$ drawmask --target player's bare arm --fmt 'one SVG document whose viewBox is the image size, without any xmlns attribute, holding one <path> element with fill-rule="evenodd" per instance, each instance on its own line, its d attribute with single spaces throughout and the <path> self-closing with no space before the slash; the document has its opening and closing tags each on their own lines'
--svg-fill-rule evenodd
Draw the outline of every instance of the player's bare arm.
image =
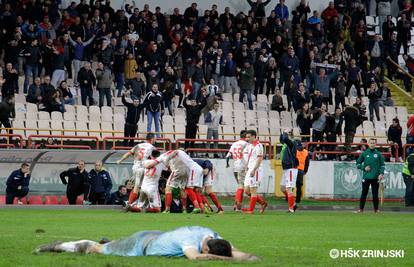
<svg viewBox="0 0 414 267">
<path fill-rule="evenodd" d="M 239 251 L 238 250 L 233 248 L 231 257 L 223 256 L 216 255 L 207 253 L 201 253 L 195 248 L 189 248 L 184 251 L 185 256 L 189 259 L 192 260 L 213 260 L 234 261 L 239 261 L 237 262 L 246 261 L 258 261 L 259 259 L 257 256 Z"/>
<path fill-rule="evenodd" d="M 128 157 L 132 155 L 133 154 L 129 151 L 127 152 L 121 157 L 122 158 L 118 160 L 117 163 L 118 164 L 122 163 L 122 162 L 128 158 Z"/>
</svg>

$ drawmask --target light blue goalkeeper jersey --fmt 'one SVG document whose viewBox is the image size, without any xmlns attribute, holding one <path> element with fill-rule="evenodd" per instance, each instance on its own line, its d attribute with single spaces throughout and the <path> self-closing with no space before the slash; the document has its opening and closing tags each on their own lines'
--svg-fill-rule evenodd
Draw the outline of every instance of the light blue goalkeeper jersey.
<svg viewBox="0 0 414 267">
<path fill-rule="evenodd" d="M 127 238 L 111 242 L 104 245 L 103 249 L 103 253 L 106 254 L 124 256 L 156 256 L 179 257 L 184 256 L 184 251 L 188 248 L 196 248 L 201 254 L 202 244 L 203 240 L 208 237 L 215 239 L 221 239 L 221 237 L 214 231 L 208 228 L 197 226 L 188 226 L 184 227 L 181 227 L 171 231 L 166 232 L 154 231 L 147 231 L 139 232 Z"/>
</svg>

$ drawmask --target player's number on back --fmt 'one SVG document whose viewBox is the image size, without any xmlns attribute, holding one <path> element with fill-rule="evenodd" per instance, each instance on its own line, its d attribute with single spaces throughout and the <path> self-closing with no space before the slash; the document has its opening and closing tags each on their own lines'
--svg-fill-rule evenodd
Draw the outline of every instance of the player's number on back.
<svg viewBox="0 0 414 267">
<path fill-rule="evenodd" d="M 145 153 L 146 149 L 142 148 L 140 148 L 137 154 L 137 158 L 140 160 L 143 160 L 144 158 Z"/>
<path fill-rule="evenodd" d="M 154 177 L 156 172 L 156 168 L 154 167 L 151 168 L 146 170 L 145 176 L 150 177 Z"/>
<path fill-rule="evenodd" d="M 239 145 L 240 146 L 237 146 L 234 150 L 232 154 L 233 154 L 233 159 L 242 159 L 243 157 L 243 146 Z"/>
</svg>

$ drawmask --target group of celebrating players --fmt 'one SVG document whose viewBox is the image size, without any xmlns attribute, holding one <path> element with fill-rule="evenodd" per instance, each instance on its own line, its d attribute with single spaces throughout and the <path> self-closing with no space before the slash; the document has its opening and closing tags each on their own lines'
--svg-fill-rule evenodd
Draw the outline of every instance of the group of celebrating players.
<svg viewBox="0 0 414 267">
<path fill-rule="evenodd" d="M 161 212 L 161 201 L 158 184 L 163 170 L 169 170 L 171 174 L 167 180 L 165 191 L 165 209 L 162 213 L 169 213 L 172 202 L 172 189 L 179 188 L 183 213 L 187 212 L 187 196 L 194 206 L 192 213 L 201 213 L 213 211 L 205 194 L 209 196 L 217 208 L 217 213 L 223 215 L 224 211 L 216 195 L 212 190 L 213 181 L 215 177 L 215 169 L 211 160 L 192 159 L 184 150 L 172 150 L 162 154 L 154 147 L 155 136 L 150 132 L 146 138 L 146 142 L 138 144 L 125 154 L 117 161 L 118 165 L 130 156 L 134 156 L 133 173 L 136 182 L 125 207 L 127 211 L 136 212 Z M 260 204 L 260 214 L 265 211 L 267 204 L 263 197 L 257 194 L 263 174 L 263 145 L 258 141 L 256 130 L 243 130 L 240 134 L 240 139 L 233 144 L 226 156 L 228 168 L 230 158 L 234 159 L 234 173 L 238 186 L 235 196 L 235 210 L 250 214 L 254 213 L 256 202 Z M 248 208 L 242 208 L 243 193 L 251 199 Z"/>
</svg>

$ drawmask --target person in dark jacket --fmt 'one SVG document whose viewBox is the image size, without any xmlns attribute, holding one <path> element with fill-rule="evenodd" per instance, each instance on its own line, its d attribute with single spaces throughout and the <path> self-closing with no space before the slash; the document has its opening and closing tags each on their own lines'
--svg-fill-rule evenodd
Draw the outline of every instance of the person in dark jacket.
<svg viewBox="0 0 414 267">
<path fill-rule="evenodd" d="M 27 93 L 28 87 L 30 82 L 30 78 L 34 79 L 39 76 L 38 75 L 38 64 L 40 59 L 41 61 L 41 54 L 40 50 L 38 46 L 38 41 L 37 39 L 33 39 L 30 44 L 26 49 L 25 48 L 21 54 L 21 56 L 25 57 L 26 61 L 25 62 L 25 68 L 24 93 Z"/>
<path fill-rule="evenodd" d="M 107 106 L 111 106 L 112 97 L 111 96 L 112 75 L 111 71 L 107 68 L 105 68 L 103 64 L 99 61 L 98 66 L 96 72 L 95 72 L 97 84 L 97 89 L 99 92 L 99 105 L 101 108 L 104 104 L 104 98 L 106 98 Z"/>
<path fill-rule="evenodd" d="M 8 97 L 3 100 L 5 101 L 0 102 L 0 127 L 2 126 L 5 128 L 11 128 L 11 126 L 10 119 L 15 117 L 15 108 L 14 104 L 15 99 L 14 95 Z M 14 131 L 10 130 L 10 134 L 14 133 L 12 132 Z"/>
<path fill-rule="evenodd" d="M 82 105 L 86 105 L 87 98 L 89 101 L 89 106 L 90 106 L 94 105 L 93 90 L 96 84 L 96 80 L 94 75 L 91 69 L 91 64 L 87 61 L 82 68 L 80 70 L 77 77 L 77 80 L 80 86 L 81 91 L 81 95 Z"/>
<path fill-rule="evenodd" d="M 278 89 L 276 89 L 275 94 L 272 98 L 271 109 L 272 110 L 278 111 L 280 113 L 281 111 L 285 111 L 287 109 L 284 106 L 283 102 L 283 98 L 280 90 Z"/>
<path fill-rule="evenodd" d="M 295 212 L 295 202 L 293 194 L 293 190 L 296 184 L 298 169 L 298 161 L 296 157 L 296 149 L 297 151 L 296 143 L 291 140 L 293 137 L 293 129 L 285 129 L 280 137 L 280 143 L 283 144 L 281 154 L 282 167 L 283 171 L 283 176 L 281 180 L 281 191 L 284 193 L 288 200 L 288 212 L 292 213 Z"/>
<path fill-rule="evenodd" d="M 150 92 L 145 96 L 144 103 L 146 108 L 147 120 L 147 132 L 151 132 L 152 128 L 152 121 L 154 120 L 156 134 L 159 139 L 160 135 L 160 126 L 159 122 L 160 120 L 160 116 L 165 113 L 164 112 L 163 97 L 159 89 L 157 84 L 153 84 Z"/>
<path fill-rule="evenodd" d="M 254 70 L 249 61 L 245 61 L 242 69 L 238 69 L 240 78 L 239 81 L 240 91 L 239 98 L 239 102 L 243 103 L 244 96 L 246 95 L 248 103 L 249 109 L 253 111 L 252 92 L 253 88 L 254 90 Z"/>
<path fill-rule="evenodd" d="M 124 137 L 136 137 L 137 129 L 138 128 L 137 124 L 140 118 L 141 111 L 145 108 L 145 104 L 140 104 L 140 101 L 138 97 L 134 95 L 131 95 L 132 90 L 127 90 L 125 95 L 125 93 L 122 97 L 122 102 L 127 108 L 127 112 L 124 129 Z M 130 147 L 134 145 L 134 141 L 132 138 L 131 140 L 125 139 L 124 142 L 124 146 L 128 146 L 128 142 Z M 126 95 L 131 97 L 131 98 L 133 102 L 131 103 L 126 101 L 125 97 L 126 97 Z"/>
<path fill-rule="evenodd" d="M 335 110 L 335 114 L 329 114 L 326 118 L 326 127 L 325 125 L 326 138 L 327 142 L 337 142 L 337 137 L 342 135 L 342 126 L 343 118 L 341 114 L 341 110 L 340 108 L 336 108 Z M 328 151 L 335 151 L 336 147 L 335 145 L 332 145 L 328 146 Z M 334 159 L 336 155 L 328 155 L 328 159 Z"/>
<path fill-rule="evenodd" d="M 26 101 L 30 103 L 36 104 L 40 104 L 45 96 L 45 93 L 44 88 L 41 84 L 41 80 L 40 77 L 36 77 L 35 80 L 33 84 L 31 84 L 28 90 L 28 93 L 26 97 Z"/>
<path fill-rule="evenodd" d="M 16 69 L 14 69 L 11 63 L 7 63 L 2 75 L 4 80 L 2 86 L 1 91 L 3 99 L 4 98 L 8 98 L 6 97 L 16 94 L 14 93 L 19 93 L 18 82 L 18 73 Z"/>
<path fill-rule="evenodd" d="M 70 205 L 76 205 L 76 200 L 79 195 L 84 194 L 84 204 L 88 204 L 89 194 L 90 190 L 90 186 L 88 182 L 88 173 L 85 168 L 85 162 L 82 160 L 78 162 L 78 166 L 74 168 L 69 169 L 60 173 L 60 178 L 63 184 L 67 186 L 66 193 L 68 200 Z"/>
<path fill-rule="evenodd" d="M 402 132 L 402 128 L 400 125 L 399 120 L 398 118 L 394 118 L 391 125 L 389 127 L 387 135 L 389 143 L 392 144 L 397 144 L 398 146 L 398 151 L 399 161 L 402 162 L 402 138 L 401 140 Z M 391 161 L 396 160 L 397 160 L 394 156 L 396 151 L 394 146 L 392 146 L 392 152 Z"/>
<path fill-rule="evenodd" d="M 309 103 L 304 103 L 304 104 L 301 109 L 299 109 L 297 113 L 297 117 L 296 121 L 298 126 L 300 129 L 300 134 L 305 137 L 302 137 L 302 141 L 307 142 L 309 142 L 311 133 L 310 129 L 312 128 L 313 114 L 309 107 Z"/>
<path fill-rule="evenodd" d="M 414 153 L 410 153 L 412 154 L 408 155 L 402 169 L 402 174 L 404 181 L 406 187 L 404 201 L 405 199 L 405 206 L 408 207 L 413 207 L 414 205 Z"/>
<path fill-rule="evenodd" d="M 112 183 L 110 174 L 106 171 L 103 167 L 102 161 L 95 161 L 95 168 L 89 172 L 88 180 L 91 187 L 90 191 L 89 200 L 92 204 L 99 204 L 101 205 L 106 203 L 110 195 L 110 191 L 112 188 Z"/>
<path fill-rule="evenodd" d="M 146 87 L 145 83 L 142 79 L 142 73 L 138 71 L 137 71 L 134 79 L 127 80 L 125 84 L 126 89 L 128 90 L 128 89 L 132 90 L 132 95 L 134 95 L 139 98 L 141 98 L 145 93 Z"/>
<path fill-rule="evenodd" d="M 370 121 L 373 121 L 374 117 L 374 110 L 375 112 L 376 118 L 379 122 L 380 121 L 379 110 L 379 100 L 382 94 L 382 89 L 377 86 L 376 82 L 372 81 L 368 92 L 369 105 Z"/>
<path fill-rule="evenodd" d="M 297 208 L 299 203 L 301 202 L 302 194 L 303 179 L 304 177 L 307 173 L 309 166 L 309 155 L 308 151 L 304 147 L 301 141 L 299 140 L 295 140 L 297 149 L 296 153 L 296 157 L 298 161 L 298 173 L 296 183 L 296 197 L 294 209 L 295 211 Z"/>
<path fill-rule="evenodd" d="M 29 185 L 31 176 L 30 175 L 30 165 L 27 163 L 23 163 L 20 169 L 13 171 L 8 178 L 6 184 L 6 204 L 13 204 L 14 198 L 18 197 L 18 204 L 23 204 L 21 199 L 27 195 L 29 191 Z"/>
<path fill-rule="evenodd" d="M 247 0 L 247 1 L 251 8 L 251 10 L 254 14 L 255 18 L 262 18 L 266 17 L 265 7 L 272 1 L 270 0 L 265 0 L 264 2 L 261 0 L 257 0 L 256 2 L 250 1 L 252 0 Z"/>
<path fill-rule="evenodd" d="M 350 150 L 350 146 L 349 144 L 353 143 L 353 142 L 357 127 L 360 125 L 360 121 L 359 112 L 357 108 L 353 106 L 346 106 L 344 111 L 342 113 L 343 120 L 345 123 L 344 131 L 345 135 L 345 148 L 348 152 Z"/>
<path fill-rule="evenodd" d="M 186 121 L 187 119 L 185 138 L 188 139 L 195 139 L 196 137 L 199 119 L 201 114 L 202 109 L 206 106 L 207 102 L 206 102 L 205 98 L 199 98 L 200 102 L 199 102 L 188 95 L 190 94 L 188 92 L 186 96 L 183 101 L 183 104 L 186 110 Z M 190 142 L 186 141 L 185 144 L 185 148 L 193 147 L 194 146 L 194 142 Z"/>
<path fill-rule="evenodd" d="M 118 187 L 118 191 L 111 193 L 109 200 L 107 204 L 112 205 L 123 205 L 128 199 L 127 189 L 125 185 L 121 185 Z"/>
<path fill-rule="evenodd" d="M 255 80 L 255 84 L 254 95 L 257 97 L 258 94 L 263 94 L 264 86 L 266 78 L 267 70 L 267 64 L 265 61 L 264 55 L 260 54 L 258 59 L 255 63 L 254 66 Z"/>
</svg>

